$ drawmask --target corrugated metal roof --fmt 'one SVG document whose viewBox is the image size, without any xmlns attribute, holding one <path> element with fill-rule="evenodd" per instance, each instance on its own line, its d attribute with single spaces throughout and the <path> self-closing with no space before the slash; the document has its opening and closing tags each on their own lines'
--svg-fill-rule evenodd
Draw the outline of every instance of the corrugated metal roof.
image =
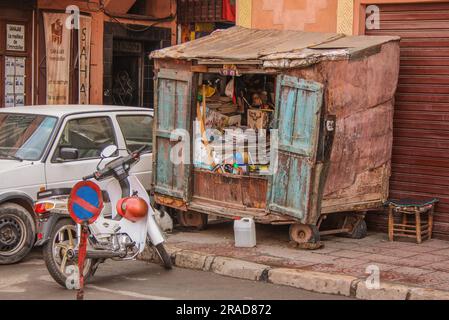
<svg viewBox="0 0 449 320">
<path fill-rule="evenodd" d="M 306 32 L 283 30 L 269 30 L 249 29 L 237 26 L 224 30 L 218 30 L 208 36 L 179 45 L 151 52 L 150 58 L 166 58 L 192 60 L 229 61 L 245 61 L 252 60 L 258 61 L 266 67 L 276 67 L 281 68 L 292 67 L 314 63 L 326 59 L 337 59 L 348 58 L 352 55 L 387 42 L 399 40 L 399 37 L 380 37 L 354 36 L 348 37 L 342 34 Z"/>
</svg>

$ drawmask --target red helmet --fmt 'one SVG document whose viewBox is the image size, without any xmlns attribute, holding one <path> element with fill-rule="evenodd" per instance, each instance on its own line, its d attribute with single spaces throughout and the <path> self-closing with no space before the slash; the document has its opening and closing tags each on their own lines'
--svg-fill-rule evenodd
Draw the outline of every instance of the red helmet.
<svg viewBox="0 0 449 320">
<path fill-rule="evenodd" d="M 141 219 L 145 218 L 148 213 L 148 206 L 147 202 L 143 199 L 137 196 L 131 196 L 133 197 L 123 198 L 118 201 L 116 209 L 119 214 L 126 219 L 135 222 L 139 221 Z"/>
</svg>

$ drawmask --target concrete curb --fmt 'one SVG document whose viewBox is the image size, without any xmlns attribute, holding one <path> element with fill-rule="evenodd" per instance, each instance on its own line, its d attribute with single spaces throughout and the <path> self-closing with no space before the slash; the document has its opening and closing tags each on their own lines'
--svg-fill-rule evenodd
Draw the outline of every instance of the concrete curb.
<svg viewBox="0 0 449 320">
<path fill-rule="evenodd" d="M 189 250 L 184 250 L 171 245 L 166 245 L 167 251 L 170 253 L 175 266 L 182 268 L 212 272 L 225 276 L 242 279 L 268 282 L 274 284 L 288 286 L 319 293 L 345 296 L 365 300 L 449 300 L 449 291 L 445 291 L 422 288 L 387 282 L 383 282 L 379 289 L 369 289 L 363 279 L 345 275 L 338 275 L 297 269 L 279 268 L 273 268 L 269 266 L 232 258 L 217 256 Z M 158 262 L 158 258 L 156 254 L 147 248 L 143 254 L 139 256 L 139 260 L 154 262 Z"/>
<path fill-rule="evenodd" d="M 268 278 L 268 282 L 275 284 L 289 286 L 315 292 L 347 296 L 351 296 L 352 283 L 358 279 L 350 276 L 329 274 L 295 269 L 289 269 L 277 268 L 269 271 Z"/>
</svg>

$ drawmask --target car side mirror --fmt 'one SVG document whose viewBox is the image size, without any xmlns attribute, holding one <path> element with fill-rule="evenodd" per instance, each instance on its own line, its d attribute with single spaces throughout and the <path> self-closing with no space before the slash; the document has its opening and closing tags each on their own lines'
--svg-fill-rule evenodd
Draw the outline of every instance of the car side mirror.
<svg viewBox="0 0 449 320">
<path fill-rule="evenodd" d="M 60 158 L 65 161 L 70 160 L 77 160 L 79 157 L 79 150 L 75 148 L 64 147 L 60 149 L 60 153 L 59 158 Z"/>
<path fill-rule="evenodd" d="M 103 149 L 103 151 L 101 153 L 101 158 L 104 159 L 112 157 L 116 152 L 118 149 L 119 148 L 115 145 L 111 145 Z"/>
</svg>

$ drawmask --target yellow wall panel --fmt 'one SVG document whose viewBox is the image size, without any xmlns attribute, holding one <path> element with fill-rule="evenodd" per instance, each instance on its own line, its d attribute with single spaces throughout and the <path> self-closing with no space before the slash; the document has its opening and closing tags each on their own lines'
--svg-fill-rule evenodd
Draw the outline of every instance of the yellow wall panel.
<svg viewBox="0 0 449 320">
<path fill-rule="evenodd" d="M 243 27 L 250 28 L 252 27 L 252 0 L 237 0 L 236 5 L 237 16 L 236 19 L 236 24 Z"/>
<path fill-rule="evenodd" d="M 352 35 L 353 33 L 353 28 L 354 6 L 354 1 L 352 0 L 338 0 L 337 21 L 337 32 L 339 33 L 343 33 L 348 35 Z"/>
</svg>

